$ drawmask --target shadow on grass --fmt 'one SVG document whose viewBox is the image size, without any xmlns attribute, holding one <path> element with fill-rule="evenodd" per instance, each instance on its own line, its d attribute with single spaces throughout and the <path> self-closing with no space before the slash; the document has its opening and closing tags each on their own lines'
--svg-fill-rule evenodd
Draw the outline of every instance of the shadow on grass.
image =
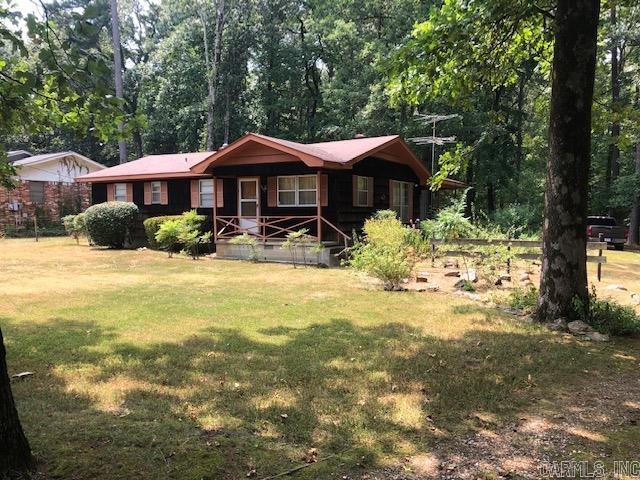
<svg viewBox="0 0 640 480">
<path fill-rule="evenodd" d="M 588 369 L 591 375 L 604 374 L 631 361 L 613 356 L 613 347 L 585 346 L 531 327 L 500 331 L 479 328 L 494 318 L 490 310 L 481 309 L 486 318 L 460 338 L 442 339 L 396 322 L 364 328 L 340 317 L 303 328 L 277 327 L 248 336 L 235 329 L 209 328 L 180 343 L 171 342 L 142 346 L 119 342 L 117 334 L 92 321 L 72 322 L 61 319 L 29 325 L 6 322 L 10 368 L 36 371 L 36 376 L 14 384 L 14 391 L 28 436 L 48 475 L 73 478 L 241 478 L 254 467 L 259 478 L 281 472 L 301 463 L 310 448 L 317 448 L 319 457 L 334 454 L 338 456 L 302 471 L 298 477 L 317 478 L 333 473 L 366 472 L 384 459 L 433 450 L 438 443 L 476 428 L 478 412 L 504 420 L 541 398 L 550 398 L 584 380 L 583 370 Z"/>
</svg>

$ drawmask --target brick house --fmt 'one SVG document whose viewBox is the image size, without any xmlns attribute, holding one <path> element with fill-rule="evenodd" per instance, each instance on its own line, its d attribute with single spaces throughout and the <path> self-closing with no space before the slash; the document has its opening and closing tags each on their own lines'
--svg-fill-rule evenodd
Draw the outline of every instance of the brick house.
<svg viewBox="0 0 640 480">
<path fill-rule="evenodd" d="M 8 160 L 16 169 L 15 188 L 10 190 L 0 187 L 0 230 L 15 229 L 19 230 L 31 225 L 35 216 L 41 225 L 59 223 L 62 216 L 84 210 L 91 204 L 91 186 L 84 183 L 76 183 L 74 177 L 102 170 L 106 167 L 82 155 L 71 151 L 38 155 L 31 155 L 28 151 L 8 151 Z"/>
</svg>

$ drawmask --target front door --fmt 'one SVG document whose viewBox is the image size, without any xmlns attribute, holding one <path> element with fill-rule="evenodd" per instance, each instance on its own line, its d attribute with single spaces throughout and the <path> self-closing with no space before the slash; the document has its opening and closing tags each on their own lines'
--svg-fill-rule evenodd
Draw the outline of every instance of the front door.
<svg viewBox="0 0 640 480">
<path fill-rule="evenodd" d="M 239 196 L 238 209 L 239 223 L 240 227 L 254 233 L 259 233 L 258 221 L 259 213 L 259 178 L 238 178 L 238 190 Z"/>
</svg>

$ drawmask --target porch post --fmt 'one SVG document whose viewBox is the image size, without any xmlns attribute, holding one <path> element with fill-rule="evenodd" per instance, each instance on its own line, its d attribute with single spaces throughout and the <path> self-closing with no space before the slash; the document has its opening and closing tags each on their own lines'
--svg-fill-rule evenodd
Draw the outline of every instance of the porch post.
<svg viewBox="0 0 640 480">
<path fill-rule="evenodd" d="M 318 243 L 322 242 L 322 217 L 321 194 L 320 192 L 321 188 L 321 175 L 320 171 L 317 171 L 316 178 L 316 193 L 317 215 L 317 233 Z"/>
<path fill-rule="evenodd" d="M 217 177 L 213 176 L 213 213 L 212 218 L 213 240 L 215 245 L 217 239 L 217 227 L 216 223 L 217 215 L 217 183 L 216 178 Z"/>
</svg>

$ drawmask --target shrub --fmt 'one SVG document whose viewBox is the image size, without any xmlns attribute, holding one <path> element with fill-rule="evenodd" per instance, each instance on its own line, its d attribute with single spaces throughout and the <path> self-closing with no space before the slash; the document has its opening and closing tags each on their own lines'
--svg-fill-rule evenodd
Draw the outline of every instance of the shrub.
<svg viewBox="0 0 640 480">
<path fill-rule="evenodd" d="M 66 233 L 73 238 L 79 243 L 79 238 L 82 236 L 87 236 L 86 229 L 85 218 L 84 213 L 80 213 L 76 215 L 67 215 L 62 218 L 62 220 Z"/>
<path fill-rule="evenodd" d="M 123 248 L 126 243 L 130 238 L 131 232 L 138 214 L 138 207 L 132 202 L 105 202 L 89 207 L 85 212 L 85 221 L 88 234 L 92 241 L 97 245 L 105 246 L 115 248 Z"/>
<path fill-rule="evenodd" d="M 151 248 L 158 249 L 159 246 L 156 240 L 156 234 L 163 223 L 169 220 L 175 220 L 183 218 L 182 215 L 170 215 L 166 216 L 151 217 L 145 220 L 143 223 L 148 243 Z M 206 216 L 202 215 L 198 215 L 194 210 L 193 213 L 189 213 L 190 216 L 188 221 L 196 222 L 200 231 L 202 230 L 202 226 L 206 220 Z"/>
<path fill-rule="evenodd" d="M 302 248 L 303 264 L 307 265 L 306 252 L 306 247 L 313 245 L 314 241 L 314 238 L 308 234 L 308 228 L 303 228 L 297 231 L 288 233 L 286 236 L 286 240 L 281 246 L 281 248 L 289 250 L 294 268 L 296 268 L 297 260 L 297 254 L 298 248 Z"/>
<path fill-rule="evenodd" d="M 195 259 L 199 258 L 200 245 L 205 244 L 210 242 L 211 232 L 201 233 L 200 228 L 203 220 L 203 216 L 198 214 L 194 211 L 186 212 L 179 216 L 175 216 L 160 223 L 158 230 L 155 235 L 155 241 L 157 245 L 168 252 L 168 256 L 172 257 L 173 253 L 180 245 L 182 248 L 182 252 L 190 255 Z"/>
<path fill-rule="evenodd" d="M 247 232 L 245 232 L 240 235 L 236 236 L 229 241 L 230 244 L 238 245 L 242 245 L 246 246 L 249 250 L 249 260 L 256 262 L 258 261 L 258 257 L 257 250 L 258 241 L 255 236 L 252 235 Z"/>
<path fill-rule="evenodd" d="M 640 334 L 640 318 L 631 307 L 621 305 L 613 300 L 607 299 L 599 299 L 596 294 L 595 286 L 589 296 L 589 307 L 586 316 L 585 321 L 600 333 L 604 333 L 616 336 L 630 336 Z M 579 302 L 574 302 L 576 310 L 581 311 Z"/>
<path fill-rule="evenodd" d="M 382 281 L 385 290 L 398 290 L 403 279 L 409 276 L 413 268 L 415 261 L 414 252 L 407 243 L 407 230 L 395 215 L 391 216 L 385 213 L 366 220 L 364 227 L 364 238 L 355 240 L 354 244 L 349 250 L 349 258 L 348 263 L 351 267 L 364 272 Z"/>
<path fill-rule="evenodd" d="M 180 242 L 179 238 L 181 233 L 182 225 L 179 216 L 178 218 L 166 220 L 161 223 L 155 235 L 155 239 L 156 245 L 162 249 L 167 251 L 169 257 L 171 258 L 178 245 Z"/>
</svg>

